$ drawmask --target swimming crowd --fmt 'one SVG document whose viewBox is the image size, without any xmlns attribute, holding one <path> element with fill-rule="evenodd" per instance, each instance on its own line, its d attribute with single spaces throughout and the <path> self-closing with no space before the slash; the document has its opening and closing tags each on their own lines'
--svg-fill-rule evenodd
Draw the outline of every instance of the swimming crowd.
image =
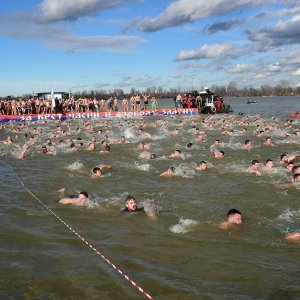
<svg viewBox="0 0 300 300">
<path fill-rule="evenodd" d="M 19 98 L 7 100 L 0 100 L 0 115 L 12 115 L 35 114 L 65 113 L 72 112 L 87 112 L 110 111 L 117 111 L 121 109 L 124 111 L 137 111 L 143 109 L 150 109 L 148 108 L 157 109 L 157 98 L 147 93 L 138 94 L 138 93 L 128 98 L 124 97 L 108 97 L 107 99 L 87 98 L 80 98 L 76 99 L 72 97 L 63 100 L 58 98 L 54 98 L 55 106 L 52 103 L 51 98 L 47 99 L 29 98 Z"/>
<path fill-rule="evenodd" d="M 111 138 L 111 119 L 103 119 L 101 120 L 82 120 L 79 127 L 75 120 L 60 121 L 52 132 L 46 131 L 40 125 L 45 125 L 47 121 L 40 121 L 30 124 L 22 122 L 18 123 L 14 122 L 1 124 L 0 129 L 7 137 L 1 141 L 2 147 L 13 147 L 18 152 L 17 157 L 22 160 L 35 155 L 58 155 L 58 146 L 64 145 L 64 148 L 71 152 L 80 150 L 85 151 L 96 151 L 101 153 L 110 154 L 114 144 L 126 144 L 131 142 L 123 135 L 116 139 Z M 168 132 L 171 138 L 183 134 L 190 134 L 191 140 L 184 149 L 190 149 L 194 144 L 206 142 L 210 130 L 218 130 L 220 138 L 214 140 L 212 144 L 207 147 L 207 156 L 222 160 L 225 156 L 224 145 L 221 141 L 223 136 L 248 135 L 251 130 L 251 134 L 262 139 L 261 145 L 273 151 L 277 144 L 272 138 L 272 133 L 279 129 L 278 125 L 280 121 L 274 117 L 267 121 L 257 114 L 246 116 L 222 115 L 190 116 L 189 129 L 182 132 L 181 126 L 186 125 L 185 119 L 177 117 L 177 129 Z M 158 154 L 151 152 L 152 144 L 148 141 L 153 138 L 146 128 L 168 128 L 170 125 L 167 117 L 154 119 L 147 123 L 145 118 L 129 119 L 125 117 L 115 121 L 121 132 L 124 133 L 124 125 L 132 129 L 136 136 L 140 137 L 137 147 L 140 152 L 139 157 L 150 160 L 157 159 Z M 281 153 L 278 166 L 269 158 L 262 164 L 257 159 L 253 159 L 250 166 L 244 171 L 255 176 L 262 176 L 271 170 L 278 168 L 289 174 L 290 180 L 278 186 L 292 188 L 300 182 L 300 164 L 297 164 L 300 154 L 296 153 L 291 154 Z M 221 230 L 227 230 L 243 224 L 242 212 L 232 207 L 228 212 L 225 220 L 217 225 Z M 127 213 L 144 212 L 153 220 L 157 219 L 157 214 L 154 209 L 146 209 L 138 204 L 134 196 L 128 195 L 125 201 L 125 207 L 122 211 Z M 280 130 L 284 133 L 284 139 L 286 143 L 294 143 L 298 146 L 300 139 L 300 131 L 298 126 L 288 119 Z M 90 202 L 88 192 L 82 191 L 77 195 L 65 197 L 59 200 L 59 204 L 70 204 L 85 206 Z M 100 164 L 93 167 L 89 178 L 94 179 L 104 176 L 105 169 L 112 170 L 113 166 L 109 164 Z M 186 176 L 173 165 L 160 173 L 161 177 Z M 181 149 L 176 149 L 167 154 L 169 160 L 173 161 L 187 159 Z M 196 172 L 206 172 L 214 167 L 205 160 L 201 160 L 195 167 Z M 285 239 L 292 242 L 300 242 L 300 230 L 286 234 Z M 252 140 L 248 138 L 240 145 L 240 149 L 251 151 L 253 144 Z M 91 137 L 90 141 L 85 141 L 78 136 L 85 134 Z M 64 194 L 64 189 L 60 190 Z M 72 138 L 75 134 L 76 139 Z"/>
</svg>

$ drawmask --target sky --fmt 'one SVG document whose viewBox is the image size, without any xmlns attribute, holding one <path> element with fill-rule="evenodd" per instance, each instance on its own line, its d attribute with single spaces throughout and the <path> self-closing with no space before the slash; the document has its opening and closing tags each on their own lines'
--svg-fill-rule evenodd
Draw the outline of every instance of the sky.
<svg viewBox="0 0 300 300">
<path fill-rule="evenodd" d="M 1 2 L 0 7 L 0 96 L 31 94 L 50 91 L 52 85 L 55 91 L 76 92 L 102 89 L 107 90 L 121 89 L 128 93 L 132 88 L 144 92 L 147 88 L 158 87 L 165 89 L 175 88 L 183 91 L 216 85 L 227 85 L 231 82 L 235 82 L 237 87 L 287 84 L 294 87 L 300 85 L 300 0 L 131 0 L 10 0 Z"/>
</svg>

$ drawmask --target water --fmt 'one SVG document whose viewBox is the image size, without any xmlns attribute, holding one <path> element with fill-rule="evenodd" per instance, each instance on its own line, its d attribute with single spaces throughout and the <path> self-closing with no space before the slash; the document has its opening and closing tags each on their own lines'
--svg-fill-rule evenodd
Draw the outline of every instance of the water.
<svg viewBox="0 0 300 300">
<path fill-rule="evenodd" d="M 236 124 L 220 115 L 208 123 L 201 123 L 206 116 L 193 117 L 185 116 L 146 118 L 143 129 L 153 137 L 139 136 L 136 127 L 141 128 L 144 119 L 123 120 L 112 119 L 109 123 L 110 129 L 109 138 L 118 139 L 123 135 L 131 142 L 126 144 L 112 144 L 110 154 L 99 153 L 103 136 L 98 135 L 98 129 L 105 129 L 105 120 L 93 120 L 94 131 L 84 130 L 81 121 L 71 121 L 72 135 L 53 139 L 56 156 L 40 155 L 40 147 L 60 123 L 30 124 L 30 133 L 34 127 L 45 129 L 24 160 L 16 159 L 19 151 L 16 146 L 0 144 L 1 188 L 1 248 L 0 299 L 144 299 L 141 294 L 52 215 L 20 185 L 10 165 L 29 189 L 67 223 L 156 299 L 300 299 L 299 255 L 300 245 L 286 242 L 283 238 L 284 234 L 290 231 L 300 230 L 299 188 L 278 188 L 278 184 L 287 182 L 292 176 L 279 166 L 280 153 L 299 153 L 299 137 L 287 138 L 286 134 L 299 130 L 299 121 L 295 120 L 291 129 L 284 124 L 289 113 L 296 111 L 300 103 L 298 98 L 257 98 L 257 104 L 245 104 L 248 98 L 226 99 L 235 111 L 235 119 L 240 121 L 245 115 L 262 113 L 262 129 L 273 123 L 272 116 L 276 116 L 275 122 L 278 128 L 270 133 L 275 147 L 262 146 L 265 137 L 257 137 L 256 124 L 250 117 L 247 133 L 221 134 L 220 126 L 227 123 L 234 130 L 241 130 L 246 126 Z M 135 195 L 139 203 L 156 208 L 158 220 L 153 221 L 143 214 L 124 214 L 120 212 L 124 205 L 127 194 Z M 62 206 L 57 203 L 61 195 L 56 191 L 64 187 L 67 194 L 74 194 L 82 190 L 89 192 L 92 203 L 89 207 Z M 226 231 L 219 230 L 216 225 L 224 219 L 227 212 L 233 206 L 243 213 L 244 223 L 241 227 Z M 260 177 L 244 172 L 254 158 L 263 163 L 268 158 L 273 159 L 277 169 Z M 222 142 L 225 155 L 224 159 L 216 159 L 209 153 L 209 147 L 217 137 Z M 81 137 L 84 148 L 71 152 L 58 140 Z M 0 132 L 1 141 L 9 135 L 21 146 L 28 140 L 23 136 L 27 129 L 22 128 L 19 140 L 15 140 L 14 125 Z M 112 164 L 112 170 L 105 169 L 103 178 L 90 179 L 91 168 L 99 163 Z M 156 153 L 157 159 L 151 160 L 137 148 L 139 142 L 150 142 L 152 147 L 144 152 Z M 179 175 L 170 178 L 158 176 L 173 164 Z M 193 128 L 193 124 L 206 134 L 205 141 L 196 141 Z M 85 150 L 93 135 L 97 137 L 96 152 L 90 152 Z M 209 171 L 203 172 L 194 170 L 201 160 L 208 161 Z M 167 157 L 176 149 L 181 149 L 184 159 L 171 159 Z M 253 141 L 252 150 L 244 150 L 240 148 L 246 138 Z M 177 128 L 181 131 L 177 137 L 169 134 Z M 172 101 L 161 101 L 161 105 L 169 106 Z M 188 142 L 194 143 L 190 149 L 184 148 Z M 80 134 L 75 131 L 77 125 L 82 127 Z M 244 112 L 244 116 L 237 116 L 238 112 Z M 68 125 L 60 124 L 66 130 Z"/>
</svg>

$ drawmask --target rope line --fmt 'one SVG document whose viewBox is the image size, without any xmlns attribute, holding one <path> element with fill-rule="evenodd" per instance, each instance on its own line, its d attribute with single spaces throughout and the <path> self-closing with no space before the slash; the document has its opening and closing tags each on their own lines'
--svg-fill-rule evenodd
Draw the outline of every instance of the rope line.
<svg viewBox="0 0 300 300">
<path fill-rule="evenodd" d="M 60 217 L 54 212 L 41 200 L 32 192 L 27 187 L 22 181 L 18 175 L 15 171 L 11 164 L 7 162 L 7 163 L 11 168 L 12 169 L 14 174 L 20 183 L 29 194 L 34 198 L 42 205 L 53 215 L 64 225 L 80 239 L 92 250 L 105 261 L 122 276 L 133 286 L 145 296 L 150 300 L 154 300 L 154 298 L 142 288 L 120 269 L 107 258 L 98 250 L 86 240 L 69 225 Z"/>
</svg>

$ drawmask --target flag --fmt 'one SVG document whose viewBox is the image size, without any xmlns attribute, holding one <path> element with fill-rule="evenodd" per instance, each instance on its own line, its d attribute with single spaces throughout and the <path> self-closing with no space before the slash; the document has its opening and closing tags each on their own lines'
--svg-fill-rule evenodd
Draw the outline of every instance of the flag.
<svg viewBox="0 0 300 300">
<path fill-rule="evenodd" d="M 54 92 L 53 87 L 52 85 L 51 94 L 52 107 L 55 108 L 56 104 L 55 105 Z"/>
</svg>

